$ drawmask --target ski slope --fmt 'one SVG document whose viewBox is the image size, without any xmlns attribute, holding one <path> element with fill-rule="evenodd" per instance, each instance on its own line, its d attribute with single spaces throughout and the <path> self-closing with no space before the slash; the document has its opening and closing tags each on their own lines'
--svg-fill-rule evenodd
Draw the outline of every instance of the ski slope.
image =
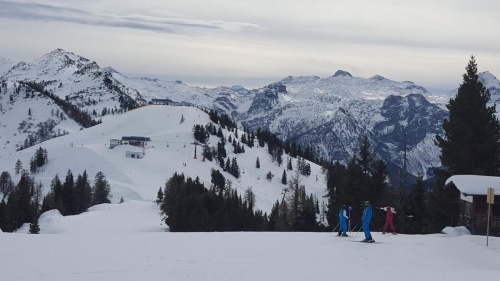
<svg viewBox="0 0 500 281">
<path fill-rule="evenodd" d="M 40 221 L 41 235 L 28 235 L 28 224 L 15 233 L 0 233 L 0 280 L 49 280 L 53 281 L 80 280 L 106 281 L 113 280 L 288 280 L 384 280 L 404 277 L 405 281 L 497 279 L 500 274 L 500 238 L 491 237 L 487 248 L 485 236 L 448 234 L 416 235 L 382 235 L 374 230 L 373 237 L 379 244 L 351 243 L 352 238 L 362 240 L 362 233 L 352 233 L 350 238 L 340 238 L 327 233 L 275 233 L 239 232 L 217 233 L 170 233 L 162 221 L 158 206 L 153 202 L 159 189 L 174 172 L 200 178 L 208 187 L 210 183 L 210 169 L 218 168 L 216 162 L 202 161 L 200 146 L 195 160 L 192 128 L 194 124 L 208 124 L 209 118 L 202 110 L 191 107 L 148 106 L 119 115 L 107 117 L 102 124 L 45 142 L 40 146 L 48 150 L 49 162 L 35 177 L 35 181 L 43 184 L 45 193 L 49 190 L 51 181 L 57 173 L 63 180 L 69 168 L 75 176 L 86 170 L 91 180 L 98 171 L 103 171 L 111 185 L 112 203 L 95 206 L 81 215 L 64 217 L 54 210 L 42 214 Z M 281 174 L 285 167 L 272 162 L 266 148 L 245 148 L 246 153 L 235 155 L 229 143 L 226 148 L 230 157 L 236 157 L 242 174 L 239 180 L 223 172 L 240 194 L 251 186 L 256 196 L 256 207 L 269 213 L 274 202 L 282 198 Z M 119 146 L 109 150 L 109 139 L 133 135 L 150 137 L 152 140 L 144 151 L 146 156 L 141 159 L 126 158 L 124 152 L 138 148 L 129 146 Z M 20 179 L 14 172 L 15 163 L 19 158 L 26 167 L 38 146 L 15 152 L 4 149 L 0 153 L 0 171 L 9 171 L 15 183 Z M 321 201 L 325 192 L 324 176 L 319 166 L 311 164 L 311 176 L 300 178 L 302 184 Z M 270 182 L 264 177 L 270 170 L 275 176 Z M 209 145 L 215 145 L 218 139 L 211 136 Z M 261 169 L 255 167 L 256 156 L 260 159 Z M 117 204 L 123 196 L 125 203 Z"/>
<path fill-rule="evenodd" d="M 51 181 L 57 173 L 63 182 L 69 169 L 75 177 L 86 170 L 91 182 L 97 172 L 102 171 L 111 185 L 112 202 L 117 203 L 121 200 L 155 200 L 160 187 L 164 187 L 165 183 L 175 172 L 182 173 L 191 178 L 199 177 L 208 189 L 211 184 L 211 169 L 218 169 L 237 191 L 242 195 L 246 189 L 251 187 L 256 197 L 256 207 L 269 214 L 274 203 L 282 198 L 283 189 L 287 187 L 281 183 L 282 172 L 286 167 L 287 154 L 283 156 L 283 164 L 280 166 L 271 159 L 266 147 L 258 147 L 250 148 L 245 145 L 245 153 L 234 154 L 232 144 L 226 142 L 227 156 L 236 159 L 242 176 L 238 179 L 221 169 L 216 162 L 203 161 L 201 145 L 196 147 L 196 160 L 193 132 L 193 126 L 197 124 L 204 126 L 210 122 L 209 116 L 202 110 L 194 107 L 153 105 L 136 109 L 120 115 L 109 115 L 98 125 L 47 141 L 39 145 L 20 151 L 0 150 L 0 171 L 9 171 L 16 185 L 21 175 L 15 175 L 15 164 L 18 159 L 23 163 L 24 169 L 29 169 L 30 160 L 40 146 L 48 151 L 48 162 L 35 177 L 35 181 L 43 184 L 45 193 L 49 191 Z M 300 183 L 306 187 L 307 194 L 314 194 L 322 204 L 326 190 L 325 176 L 318 165 L 311 163 L 311 173 L 310 177 L 300 176 Z M 144 149 L 145 156 L 141 160 L 125 157 L 127 151 L 141 151 L 143 149 L 124 144 L 109 150 L 110 139 L 121 139 L 122 136 L 139 136 L 150 137 L 151 141 Z M 292 158 L 293 171 L 287 171 L 287 180 L 296 174 L 297 160 Z M 217 146 L 218 137 L 210 135 L 209 146 Z M 234 132 L 222 130 L 227 139 L 231 135 L 234 140 Z M 266 174 L 271 171 L 274 177 L 271 181 L 266 179 Z M 255 168 L 257 156 L 259 158 L 260 168 Z M 241 138 L 242 131 L 238 134 Z"/>
<path fill-rule="evenodd" d="M 40 220 L 41 235 L 29 235 L 27 225 L 17 233 L 0 233 L 0 280 L 48 281 L 87 280 L 99 281 L 124 280 L 204 280 L 209 281 L 232 280 L 288 280 L 403 280 L 407 281 L 440 280 L 466 281 L 475 280 L 497 280 L 500 273 L 500 237 L 489 237 L 489 247 L 484 236 L 461 235 L 460 229 L 445 229 L 451 234 L 411 235 L 383 235 L 378 232 L 373 232 L 374 239 L 382 243 L 372 244 L 350 242 L 352 238 L 341 238 L 328 233 L 272 232 L 176 233 L 165 232 L 166 227 L 160 224 L 157 206 L 152 202 L 131 200 L 121 204 L 104 204 L 93 207 L 89 212 L 76 216 L 61 217 L 56 210 L 45 213 Z M 350 233 L 357 240 L 361 239 L 362 233 Z"/>
</svg>

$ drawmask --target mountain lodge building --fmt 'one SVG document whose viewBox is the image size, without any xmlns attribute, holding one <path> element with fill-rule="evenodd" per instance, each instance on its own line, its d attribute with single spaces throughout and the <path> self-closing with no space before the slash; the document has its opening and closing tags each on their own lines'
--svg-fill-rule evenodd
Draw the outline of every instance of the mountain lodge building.
<svg viewBox="0 0 500 281">
<path fill-rule="evenodd" d="M 459 221 L 460 225 L 466 226 L 470 230 L 472 234 L 479 235 L 486 235 L 487 229 L 488 210 L 487 197 L 487 190 L 490 186 L 495 189 L 494 204 L 491 205 L 490 218 L 490 235 L 496 236 L 500 236 L 500 177 L 472 175 L 455 175 L 446 180 L 445 187 L 455 187 L 460 193 L 460 216 Z"/>
</svg>

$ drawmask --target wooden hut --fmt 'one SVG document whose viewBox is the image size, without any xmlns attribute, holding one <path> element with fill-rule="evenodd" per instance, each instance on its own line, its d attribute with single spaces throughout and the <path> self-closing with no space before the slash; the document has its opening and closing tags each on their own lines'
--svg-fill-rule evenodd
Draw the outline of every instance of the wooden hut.
<svg viewBox="0 0 500 281">
<path fill-rule="evenodd" d="M 460 224 L 465 226 L 470 230 L 472 234 L 481 235 L 485 235 L 487 231 L 488 206 L 487 201 L 487 189 L 490 187 L 495 189 L 495 194 L 494 203 L 491 207 L 490 214 L 490 235 L 500 236 L 500 177 L 469 175 L 456 175 L 449 178 L 446 182 L 447 187 L 453 186 L 459 190 L 461 195 L 460 210 Z"/>
</svg>

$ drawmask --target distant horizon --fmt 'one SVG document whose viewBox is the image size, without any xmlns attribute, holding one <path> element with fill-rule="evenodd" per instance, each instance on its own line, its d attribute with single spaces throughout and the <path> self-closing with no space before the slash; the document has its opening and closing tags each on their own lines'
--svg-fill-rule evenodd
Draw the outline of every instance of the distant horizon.
<svg viewBox="0 0 500 281">
<path fill-rule="evenodd" d="M 399 81 L 387 76 L 376 73 L 365 77 L 359 76 L 352 72 L 342 69 L 333 70 L 330 75 L 322 76 L 313 74 L 307 75 L 292 75 L 264 77 L 238 77 L 211 75 L 199 75 L 199 76 L 179 74 L 143 73 L 122 71 L 113 65 L 108 65 L 104 66 L 98 61 L 70 50 L 59 48 L 55 48 L 45 53 L 41 54 L 29 60 L 23 59 L 15 59 L 7 57 L 3 55 L 0 58 L 8 59 L 16 63 L 22 62 L 29 63 L 55 50 L 60 49 L 88 59 L 95 62 L 102 68 L 110 67 L 122 74 L 130 78 L 144 78 L 159 79 L 165 81 L 180 81 L 189 86 L 207 88 L 241 86 L 248 90 L 260 89 L 273 83 L 280 81 L 286 77 L 315 76 L 322 79 L 333 76 L 338 70 L 349 72 L 353 77 L 367 79 L 376 75 L 384 76 L 384 78 L 398 82 L 409 81 L 423 87 L 432 94 L 442 95 L 447 94 L 457 89 L 462 81 L 462 75 L 456 85 L 434 85 L 428 86 L 418 83 L 411 79 L 407 79 Z M 495 74 L 488 70 L 478 72 L 489 72 Z"/>
<path fill-rule="evenodd" d="M 34 0 L 26 1 L 0 0 L 0 25 L 7 27 L 0 29 L 0 36 L 5 39 L 0 46 L 0 54 L 19 61 L 33 59 L 56 48 L 61 48 L 96 61 L 102 66 L 112 66 L 124 74 L 180 80 L 194 86 L 239 85 L 249 89 L 259 88 L 288 76 L 310 76 L 329 77 L 340 68 L 362 78 L 380 75 L 395 81 L 411 81 L 435 94 L 446 93 L 457 88 L 462 81 L 462 75 L 471 55 L 476 56 L 479 72 L 487 71 L 500 76 L 500 38 L 490 31 L 500 24 L 500 2 L 491 0 L 467 1 L 439 1 L 423 0 L 416 2 L 372 1 L 364 0 L 349 2 L 318 0 L 311 2 L 291 0 L 262 1 L 234 1 L 220 0 L 204 6 L 197 1 L 168 2 L 153 0 L 134 2 L 107 0 L 90 2 L 54 0 L 48 1 Z"/>
<path fill-rule="evenodd" d="M 376 75 L 380 75 L 387 79 L 392 80 L 397 82 L 410 81 L 419 86 L 423 87 L 432 94 L 447 94 L 459 87 L 459 85 L 447 87 L 445 86 L 429 87 L 419 84 L 412 80 L 404 80 L 398 81 L 386 76 L 379 74 L 373 74 L 366 77 L 357 76 L 355 73 L 342 69 L 334 70 L 331 74 L 326 76 L 312 75 L 288 75 L 280 77 L 231 77 L 209 76 L 199 76 L 177 75 L 174 74 L 168 75 L 149 73 L 124 72 L 112 65 L 103 66 L 97 61 L 89 57 L 87 57 L 73 51 L 60 48 L 54 48 L 53 50 L 40 55 L 30 60 L 20 59 L 14 59 L 4 56 L 0 56 L 2 58 L 10 60 L 16 63 L 22 62 L 29 63 L 55 50 L 60 49 L 96 62 L 101 68 L 111 67 L 116 71 L 130 78 L 144 78 L 159 79 L 165 81 L 180 81 L 189 86 L 210 88 L 223 87 L 241 86 L 248 90 L 260 89 L 273 83 L 278 82 L 290 76 L 294 77 L 307 76 L 315 76 L 322 79 L 333 76 L 338 71 L 345 71 L 350 73 L 353 77 L 367 79 Z M 480 72 L 486 72 L 487 70 Z"/>
</svg>

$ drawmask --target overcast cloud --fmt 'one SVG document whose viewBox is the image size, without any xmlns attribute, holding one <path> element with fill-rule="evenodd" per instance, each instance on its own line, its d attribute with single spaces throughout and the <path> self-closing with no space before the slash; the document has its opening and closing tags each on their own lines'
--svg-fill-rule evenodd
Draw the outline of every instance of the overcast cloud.
<svg viewBox="0 0 500 281">
<path fill-rule="evenodd" d="M 500 1 L 492 0 L 467 1 L 463 0 L 378 1 L 286 0 L 242 0 L 238 1 L 222 0 L 177 1 L 143 0 L 139 1 L 93 0 L 0 1 L 0 57 L 28 62 L 59 47 L 96 61 L 101 66 L 112 66 L 126 75 L 156 77 L 172 80 L 182 80 L 188 84 L 210 86 L 239 84 L 250 88 L 261 87 L 287 76 L 312 75 L 327 77 L 339 69 L 349 71 L 354 76 L 366 78 L 377 74 L 396 81 L 410 80 L 432 91 L 450 91 L 458 86 L 470 55 L 476 55 L 479 71 L 489 71 L 498 77 L 500 73 L 500 39 L 497 30 L 500 25 Z"/>
</svg>

